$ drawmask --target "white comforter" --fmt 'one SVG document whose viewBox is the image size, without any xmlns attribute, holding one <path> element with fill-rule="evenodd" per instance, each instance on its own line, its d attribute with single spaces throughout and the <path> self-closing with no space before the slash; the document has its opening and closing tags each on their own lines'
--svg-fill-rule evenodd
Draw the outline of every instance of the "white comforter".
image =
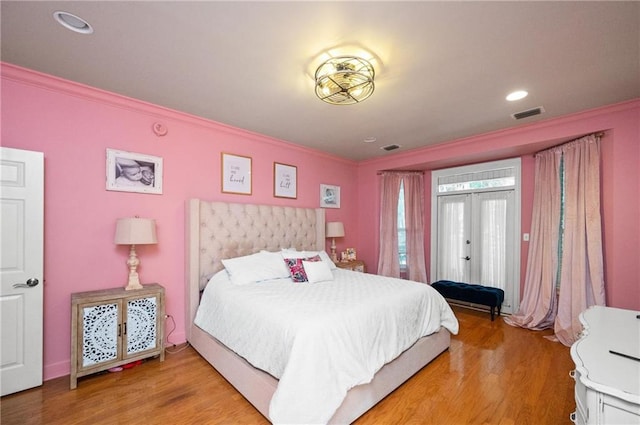
<svg viewBox="0 0 640 425">
<path fill-rule="evenodd" d="M 292 282 L 286 279 L 240 285 L 232 285 L 224 269 L 211 279 L 203 295 L 195 323 L 252 364 L 278 378 L 279 383 L 270 405 L 269 415 L 272 422 L 279 424 L 311 424 L 328 422 L 342 402 L 348 390 L 357 385 L 370 382 L 376 372 L 411 346 L 421 337 L 436 332 L 443 326 L 456 335 L 459 323 L 444 298 L 429 285 L 338 269 L 333 271 L 336 280 L 312 284 Z"/>
</svg>

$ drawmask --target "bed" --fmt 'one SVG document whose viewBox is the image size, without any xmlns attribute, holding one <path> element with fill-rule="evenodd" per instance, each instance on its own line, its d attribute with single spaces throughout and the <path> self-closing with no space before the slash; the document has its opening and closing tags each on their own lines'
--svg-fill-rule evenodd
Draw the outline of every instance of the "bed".
<svg viewBox="0 0 640 425">
<path fill-rule="evenodd" d="M 270 374 L 255 367 L 194 323 L 201 297 L 201 291 L 209 280 L 224 268 L 221 260 L 245 256 L 263 251 L 277 252 L 284 248 L 294 248 L 301 251 L 325 251 L 324 225 L 324 209 L 319 209 L 212 202 L 191 199 L 186 202 L 186 262 L 187 266 L 186 307 L 187 339 L 191 345 L 263 415 L 271 421 L 270 405 L 278 389 L 279 381 Z M 331 423 L 351 423 L 449 347 L 451 334 L 444 326 L 437 331 L 421 338 L 398 356 L 378 370 L 369 382 L 351 388 L 328 421 L 321 421 Z"/>
</svg>

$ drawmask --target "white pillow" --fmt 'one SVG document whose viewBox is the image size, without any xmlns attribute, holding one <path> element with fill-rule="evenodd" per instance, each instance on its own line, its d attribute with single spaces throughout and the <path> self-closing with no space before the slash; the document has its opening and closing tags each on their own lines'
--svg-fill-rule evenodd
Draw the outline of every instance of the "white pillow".
<svg viewBox="0 0 640 425">
<path fill-rule="evenodd" d="M 329 266 L 326 262 L 322 261 L 307 261 L 303 260 L 302 263 L 309 283 L 314 283 L 326 281 L 332 281 L 334 278 L 331 270 Z"/>
<path fill-rule="evenodd" d="M 263 250 L 259 252 L 263 256 L 265 270 L 274 276 L 268 279 L 285 278 L 289 278 L 289 270 L 285 263 L 284 264 L 283 258 L 280 252 L 271 252 Z"/>
<path fill-rule="evenodd" d="M 333 270 L 337 269 L 337 267 L 330 257 L 327 253 L 327 252 L 323 250 L 320 253 L 321 258 L 323 258 L 323 261 L 328 262 L 331 269 Z"/>
<path fill-rule="evenodd" d="M 289 271 L 285 265 L 280 254 L 263 251 L 252 255 L 221 260 L 231 279 L 232 283 L 240 285 L 267 280 L 289 277 Z"/>
</svg>

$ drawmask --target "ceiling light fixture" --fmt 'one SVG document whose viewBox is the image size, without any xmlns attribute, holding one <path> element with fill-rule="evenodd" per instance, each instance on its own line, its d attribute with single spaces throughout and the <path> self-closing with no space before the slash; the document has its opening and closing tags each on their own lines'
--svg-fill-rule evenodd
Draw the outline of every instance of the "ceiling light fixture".
<svg viewBox="0 0 640 425">
<path fill-rule="evenodd" d="M 55 11 L 53 14 L 55 20 L 63 26 L 68 29 L 75 32 L 83 34 L 92 34 L 94 30 L 93 29 L 90 24 L 83 19 L 77 16 L 67 12 L 61 11 Z"/>
<path fill-rule="evenodd" d="M 317 96 L 325 102 L 337 105 L 344 105 L 358 103 L 363 101 L 369 97 L 374 91 L 374 81 L 375 71 L 372 65 L 367 60 L 353 56 L 340 56 L 329 59 L 319 66 L 315 74 L 316 87 L 315 90 Z"/>
<path fill-rule="evenodd" d="M 506 101 L 514 101 L 519 100 L 525 98 L 528 94 L 528 92 L 523 90 L 520 90 L 509 93 L 506 97 Z"/>
</svg>

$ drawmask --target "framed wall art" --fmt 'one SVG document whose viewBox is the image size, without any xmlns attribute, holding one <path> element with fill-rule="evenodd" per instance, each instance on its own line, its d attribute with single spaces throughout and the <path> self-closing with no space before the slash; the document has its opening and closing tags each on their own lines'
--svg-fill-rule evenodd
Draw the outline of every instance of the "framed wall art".
<svg viewBox="0 0 640 425">
<path fill-rule="evenodd" d="M 154 156 L 111 149 L 106 149 L 106 190 L 158 194 L 162 194 L 163 162 L 162 158 Z"/>
<path fill-rule="evenodd" d="M 327 208 L 340 208 L 340 187 L 338 186 L 320 184 L 320 207 Z"/>
<path fill-rule="evenodd" d="M 297 199 L 297 167 L 291 165 L 274 162 L 274 197 L 288 198 Z"/>
<path fill-rule="evenodd" d="M 221 169 L 222 175 L 222 192 L 236 194 L 251 195 L 252 191 L 252 161 L 251 157 L 244 156 L 226 153 L 222 153 L 221 158 L 222 165 Z"/>
</svg>

